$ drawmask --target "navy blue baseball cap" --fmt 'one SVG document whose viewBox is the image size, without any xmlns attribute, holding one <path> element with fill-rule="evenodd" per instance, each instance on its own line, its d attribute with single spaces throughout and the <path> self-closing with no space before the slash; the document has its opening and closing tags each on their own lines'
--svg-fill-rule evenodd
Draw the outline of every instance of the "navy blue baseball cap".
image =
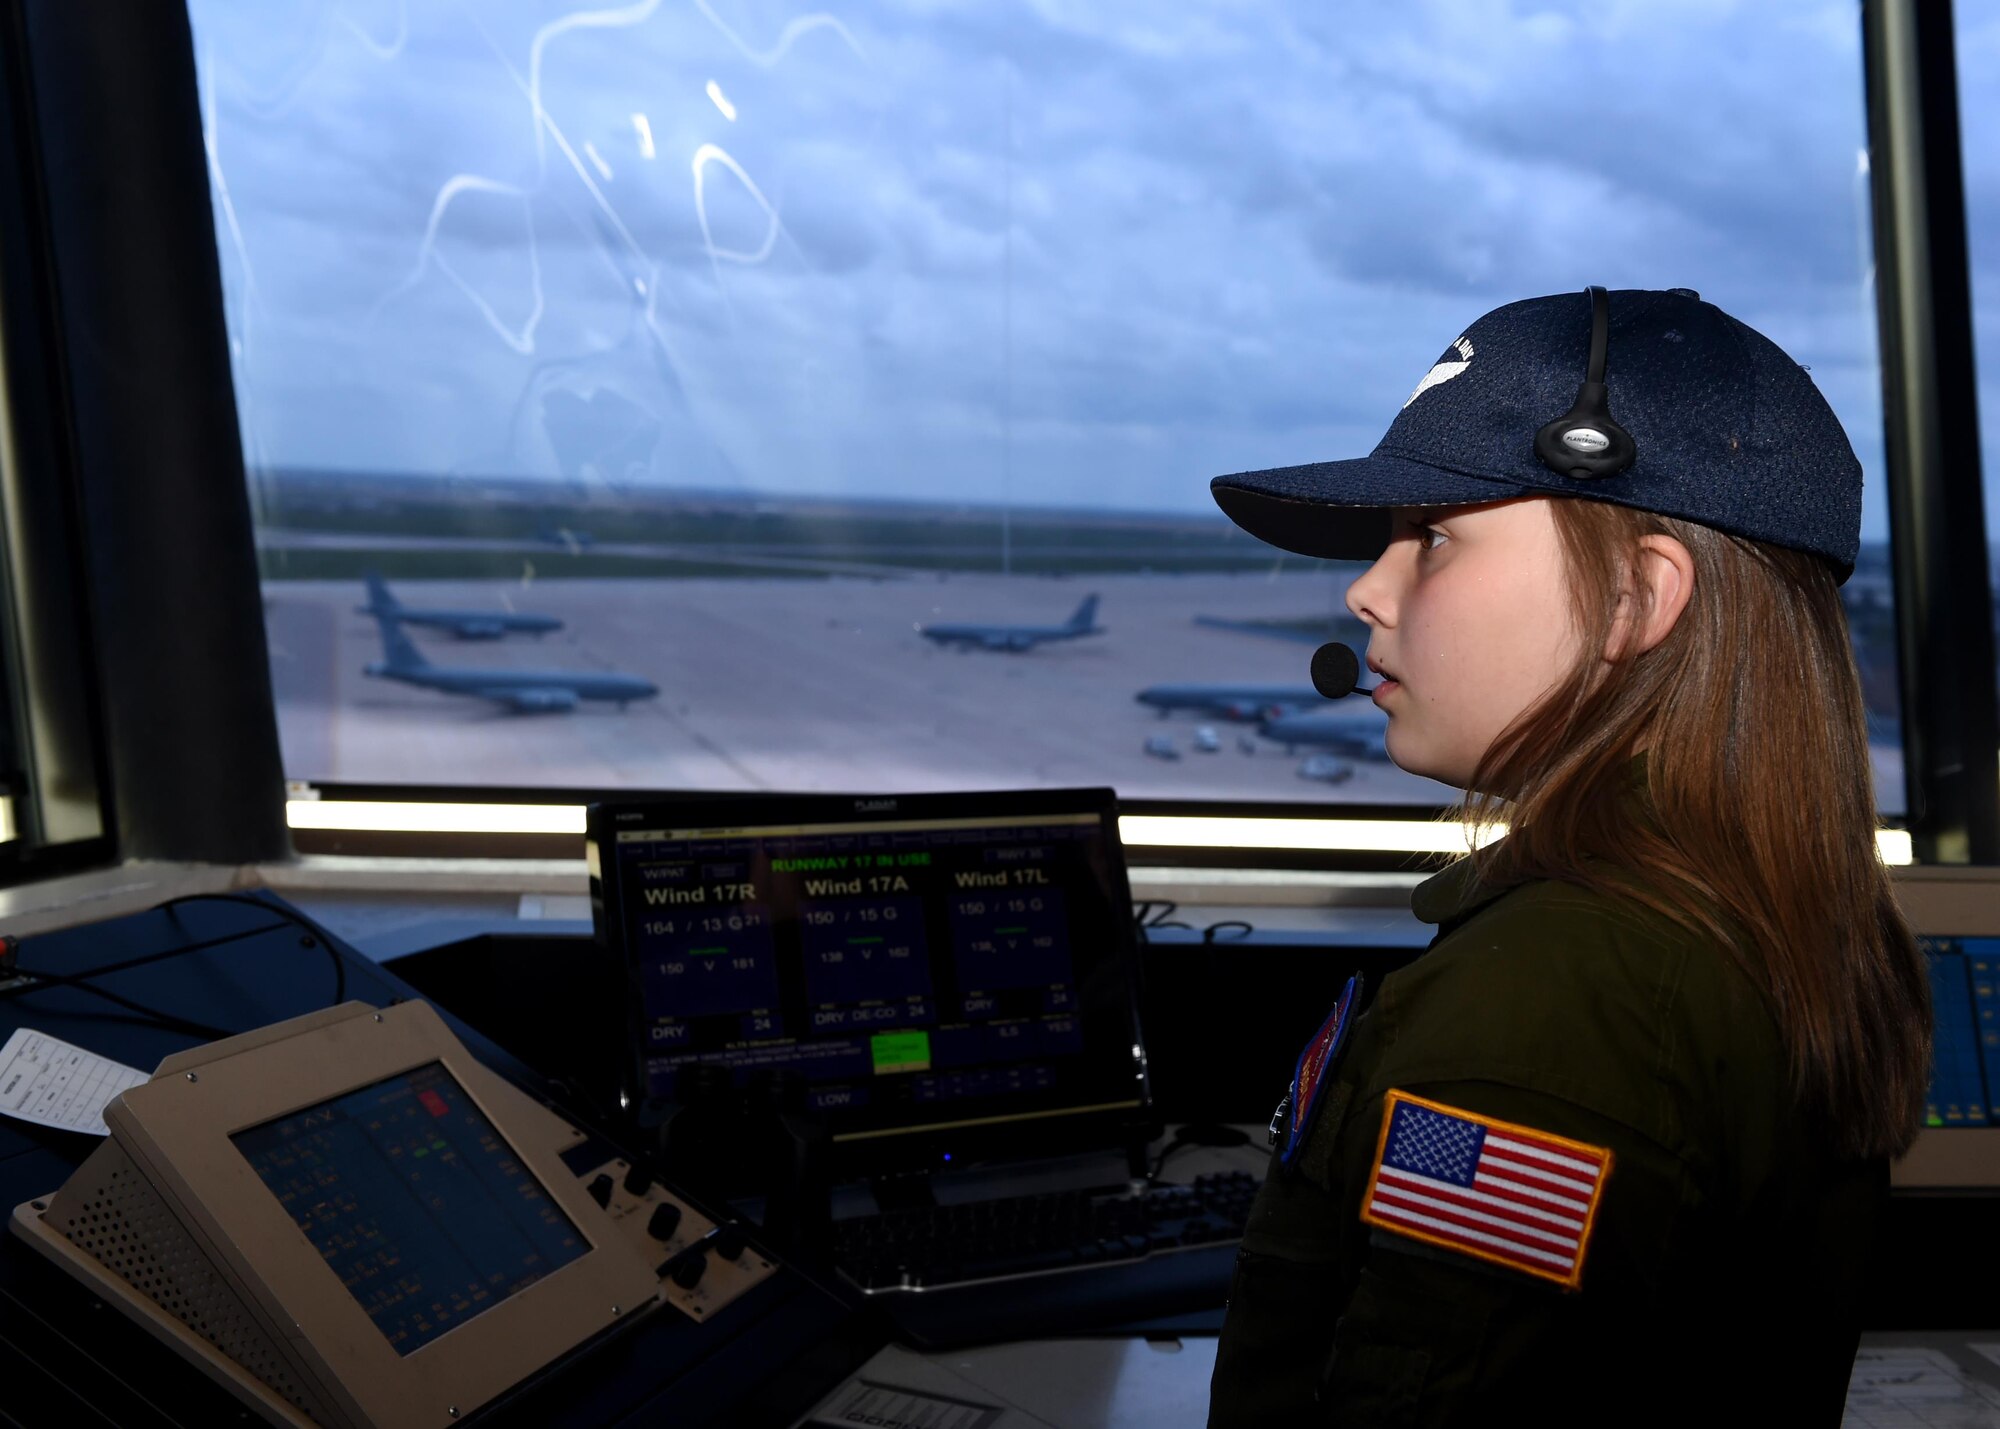
<svg viewBox="0 0 2000 1429">
<path fill-rule="evenodd" d="M 1595 290 L 1526 299 L 1497 308 L 1474 321 L 1425 374 L 1370 456 L 1220 476 L 1210 486 L 1223 512 L 1252 535 L 1291 552 L 1337 559 L 1373 560 L 1390 537 L 1389 508 L 1468 505 L 1531 495 L 1575 496 L 1638 508 L 1824 557 L 1843 581 L 1851 574 L 1859 543 L 1862 472 L 1845 432 L 1804 368 L 1764 336 L 1687 289 L 1619 290 L 1604 294 L 1601 396 L 1613 444 L 1630 434 L 1623 455 L 1572 465 L 1544 431 L 1563 437 L 1559 420 L 1581 411 L 1592 350 Z M 1587 426 L 1563 438 L 1583 453 L 1603 452 L 1607 442 Z M 1624 468 L 1587 474 L 1590 465 Z"/>
</svg>

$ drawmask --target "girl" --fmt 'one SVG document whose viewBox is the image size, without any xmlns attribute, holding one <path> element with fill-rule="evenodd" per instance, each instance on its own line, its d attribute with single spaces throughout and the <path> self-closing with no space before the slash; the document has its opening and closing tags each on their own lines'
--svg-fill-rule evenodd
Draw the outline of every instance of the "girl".
<svg viewBox="0 0 2000 1429">
<path fill-rule="evenodd" d="M 1427 374 L 1371 457 L 1218 478 L 1217 502 L 1253 535 L 1302 553 L 1375 562 L 1350 588 L 1397 764 L 1464 789 L 1474 825 L 1506 818 L 1512 831 L 1417 889 L 1414 912 L 1439 930 L 1423 958 L 1382 980 L 1365 1014 L 1353 984 L 1306 1053 L 1272 1133 L 1278 1149 L 1244 1236 L 1212 1385 L 1211 1425 L 1737 1422 L 1837 1425 L 1860 1328 L 1864 1266 L 1887 1199 L 1887 1165 L 1916 1135 L 1929 1071 L 1930 1015 L 1924 964 L 1877 855 L 1864 712 L 1837 587 L 1851 572 L 1859 538 L 1860 468 L 1835 417 L 1802 370 L 1771 342 L 1693 293 L 1596 290 L 1508 304 L 1474 323 Z"/>
</svg>

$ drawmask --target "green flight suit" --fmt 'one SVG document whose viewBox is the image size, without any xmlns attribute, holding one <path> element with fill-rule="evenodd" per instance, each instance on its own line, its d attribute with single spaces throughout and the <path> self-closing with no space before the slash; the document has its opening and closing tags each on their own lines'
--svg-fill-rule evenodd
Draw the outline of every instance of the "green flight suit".
<svg viewBox="0 0 2000 1429">
<path fill-rule="evenodd" d="M 1412 899 L 1417 917 L 1440 928 L 1427 954 L 1384 980 L 1324 1076 L 1324 1090 L 1292 1166 L 1274 1155 L 1242 1240 L 1212 1383 L 1210 1429 L 1273 1425 L 1702 1424 L 1838 1425 L 1858 1337 L 1862 1278 L 1887 1198 L 1887 1162 L 1840 1163 L 1816 1144 L 1789 1095 L 1777 1025 L 1727 951 L 1635 903 L 1548 881 L 1496 892 L 1476 883 L 1468 860 L 1424 883 Z M 1612 1152 L 1575 1291 L 1365 1222 L 1360 1216 L 1391 1088 Z"/>
</svg>

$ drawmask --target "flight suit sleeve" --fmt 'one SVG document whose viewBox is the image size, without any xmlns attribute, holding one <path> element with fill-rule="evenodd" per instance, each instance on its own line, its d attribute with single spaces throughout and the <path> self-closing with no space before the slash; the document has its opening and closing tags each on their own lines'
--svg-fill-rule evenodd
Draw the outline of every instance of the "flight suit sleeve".
<svg viewBox="0 0 2000 1429">
<path fill-rule="evenodd" d="M 1587 1401 L 1598 1391 L 1626 1398 L 1617 1385 L 1617 1360 L 1630 1349 L 1601 1339 L 1600 1326 L 1616 1323 L 1626 1337 L 1656 1311 L 1659 1287 L 1695 1212 L 1693 1179 L 1673 1155 L 1617 1122 L 1556 1096 L 1502 1083 L 1465 1081 L 1415 1085 L 1397 1090 L 1473 1114 L 1538 1130 L 1612 1153 L 1573 1289 L 1560 1285 L 1415 1234 L 1378 1224 L 1362 1227 L 1355 1286 L 1337 1325 L 1318 1393 L 1326 1424 L 1345 1426 L 1441 1426 L 1512 1421 L 1515 1413 L 1543 1423 L 1593 1422 Z M 1349 1186 L 1366 1186 L 1383 1145 L 1381 1101 L 1359 1110 L 1341 1140 L 1341 1180 Z M 1614 1420 L 1620 1410 L 1600 1402 L 1598 1412 Z"/>
</svg>

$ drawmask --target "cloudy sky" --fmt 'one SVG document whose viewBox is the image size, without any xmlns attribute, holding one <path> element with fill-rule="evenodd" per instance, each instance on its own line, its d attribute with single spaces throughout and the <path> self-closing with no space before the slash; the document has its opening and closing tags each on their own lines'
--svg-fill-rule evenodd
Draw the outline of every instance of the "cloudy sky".
<svg viewBox="0 0 2000 1429">
<path fill-rule="evenodd" d="M 1185 510 L 1207 510 L 1206 478 L 1225 471 L 1366 453 L 1450 338 L 1499 302 L 1583 287 L 1694 287 L 1810 365 L 1879 488 L 1881 435 L 1868 232 L 1858 17 L 1854 0 L 1605 0 L 1532 6 L 1485 0 L 834 0 L 645 0 L 593 9 L 565 0 L 192 0 L 241 399 L 253 463 L 431 473 L 568 475 L 588 482 Z M 1972 195 L 1983 315 L 2000 308 L 2000 100 L 2000 18 L 1963 29 Z M 1880 490 L 1870 489 L 1868 531 L 1882 534 Z"/>
</svg>

